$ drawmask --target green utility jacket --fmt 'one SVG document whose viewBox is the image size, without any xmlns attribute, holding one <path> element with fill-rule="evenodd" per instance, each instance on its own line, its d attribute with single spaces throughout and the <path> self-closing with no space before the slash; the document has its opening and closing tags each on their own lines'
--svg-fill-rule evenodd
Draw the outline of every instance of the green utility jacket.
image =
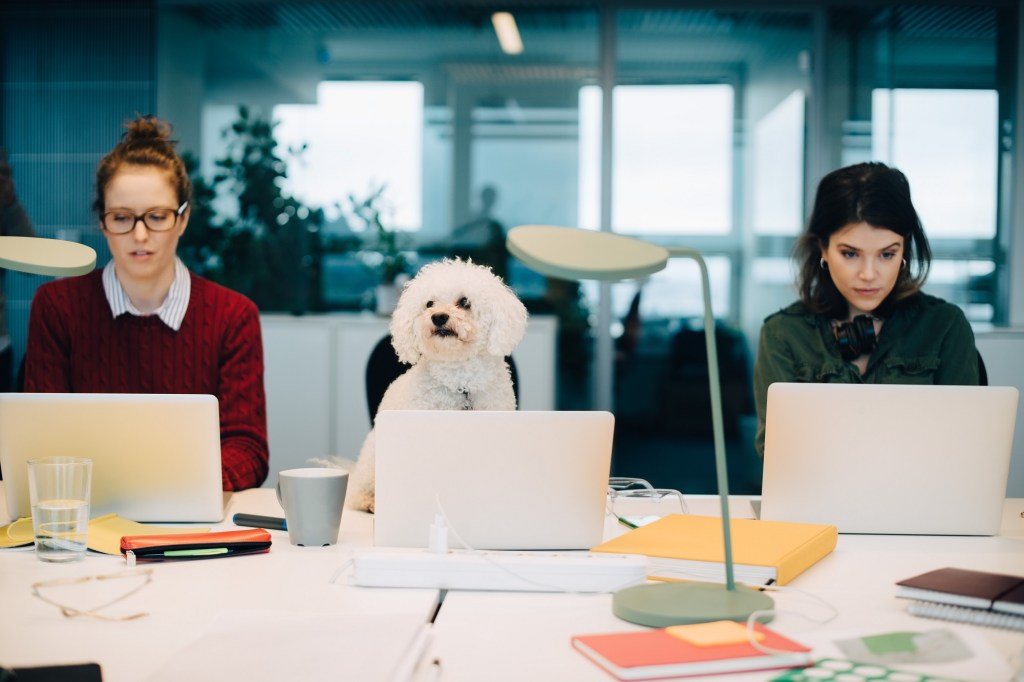
<svg viewBox="0 0 1024 682">
<path fill-rule="evenodd" d="M 777 382 L 861 383 L 977 385 L 979 381 L 979 365 L 972 328 L 960 308 L 939 298 L 919 293 L 899 305 L 884 324 L 863 376 L 855 364 L 843 359 L 828 317 L 809 312 L 798 302 L 766 318 L 762 327 L 754 369 L 754 392 L 758 423 L 755 447 L 763 457 L 766 407 L 768 386 Z"/>
</svg>

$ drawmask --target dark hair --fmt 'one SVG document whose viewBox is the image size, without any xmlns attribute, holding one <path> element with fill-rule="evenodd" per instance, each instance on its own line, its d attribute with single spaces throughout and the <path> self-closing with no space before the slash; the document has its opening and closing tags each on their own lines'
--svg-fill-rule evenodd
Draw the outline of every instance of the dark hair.
<svg viewBox="0 0 1024 682">
<path fill-rule="evenodd" d="M 151 115 L 139 117 L 125 124 L 126 131 L 121 140 L 99 163 L 96 176 L 96 195 L 93 206 L 97 213 L 102 214 L 105 209 L 105 192 L 110 181 L 122 166 L 150 166 L 165 170 L 170 176 L 176 192 L 179 205 L 190 200 L 191 185 L 184 162 L 173 148 L 176 142 L 170 139 L 171 125 Z"/>
<path fill-rule="evenodd" d="M 878 308 L 878 313 L 885 316 L 894 304 L 919 292 L 927 276 L 931 260 L 931 250 L 920 220 L 911 200 L 909 183 L 903 173 L 880 162 L 868 162 L 849 166 L 830 172 L 819 183 L 807 228 L 794 246 L 794 258 L 798 266 L 797 284 L 800 300 L 810 311 L 838 318 L 846 316 L 847 303 L 835 285 L 827 269 L 820 266 L 821 253 L 834 233 L 849 225 L 865 222 L 872 226 L 897 233 L 904 238 L 904 254 L 909 266 L 901 269 L 893 290 Z"/>
</svg>

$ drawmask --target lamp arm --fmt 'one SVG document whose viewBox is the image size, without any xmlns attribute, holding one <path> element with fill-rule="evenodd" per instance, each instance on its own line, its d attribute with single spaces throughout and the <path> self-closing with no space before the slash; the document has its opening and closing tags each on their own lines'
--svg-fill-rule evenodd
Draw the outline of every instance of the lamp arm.
<svg viewBox="0 0 1024 682">
<path fill-rule="evenodd" d="M 715 333 L 715 323 L 710 294 L 710 282 L 706 264 L 699 251 L 686 247 L 667 247 L 670 257 L 688 258 L 695 261 L 699 267 L 701 275 L 704 307 L 704 324 L 708 370 L 717 482 L 723 524 L 724 560 L 726 579 L 726 588 L 731 591 L 735 589 L 732 550 L 730 517 L 728 503 L 728 479 L 719 369 Z"/>
</svg>

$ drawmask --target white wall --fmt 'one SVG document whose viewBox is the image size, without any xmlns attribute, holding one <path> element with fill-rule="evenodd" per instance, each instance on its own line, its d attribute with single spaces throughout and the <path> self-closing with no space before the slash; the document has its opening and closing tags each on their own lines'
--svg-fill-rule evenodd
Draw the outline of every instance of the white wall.
<svg viewBox="0 0 1024 682">
<path fill-rule="evenodd" d="M 984 361 L 988 375 L 989 385 L 1014 386 L 1024 395 L 1024 329 L 979 332 L 976 336 L 976 343 Z M 1024 497 L 1024 396 L 1018 401 L 1018 412 L 1007 494 L 1008 497 Z"/>
<path fill-rule="evenodd" d="M 288 468 L 306 466 L 311 458 L 338 457 L 354 461 L 371 426 L 365 392 L 365 368 L 368 357 L 379 340 L 387 335 L 389 318 L 368 313 L 337 313 L 333 314 L 293 316 L 282 314 L 261 314 L 265 364 L 270 469 L 264 488 L 276 485 L 278 472 Z M 555 410 L 555 362 L 557 317 L 542 315 L 530 316 L 525 337 L 513 353 L 519 384 L 519 408 L 525 410 Z"/>
</svg>

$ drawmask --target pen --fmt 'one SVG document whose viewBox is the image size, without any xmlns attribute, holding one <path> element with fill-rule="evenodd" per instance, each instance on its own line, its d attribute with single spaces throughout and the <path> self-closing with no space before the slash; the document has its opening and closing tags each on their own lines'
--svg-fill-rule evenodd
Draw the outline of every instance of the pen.
<svg viewBox="0 0 1024 682">
<path fill-rule="evenodd" d="M 233 515 L 232 520 L 235 525 L 260 528 L 278 530 L 288 530 L 285 518 L 264 516 L 241 513 L 237 513 Z"/>
<path fill-rule="evenodd" d="M 631 521 L 624 517 L 620 517 L 616 516 L 617 519 L 620 524 L 627 527 L 627 528 L 634 529 L 638 528 L 639 526 Z"/>
</svg>

